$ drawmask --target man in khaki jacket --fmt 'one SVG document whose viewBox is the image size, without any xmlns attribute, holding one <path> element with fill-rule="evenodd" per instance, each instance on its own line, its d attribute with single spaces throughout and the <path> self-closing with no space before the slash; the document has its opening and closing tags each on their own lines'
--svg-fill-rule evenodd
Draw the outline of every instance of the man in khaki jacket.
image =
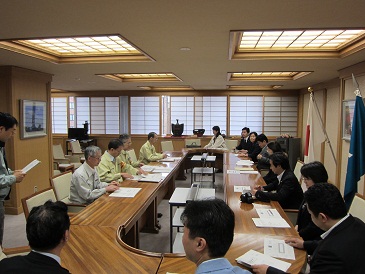
<svg viewBox="0 0 365 274">
<path fill-rule="evenodd" d="M 125 163 L 124 170 L 126 172 L 133 175 L 146 174 L 140 167 L 144 165 L 144 164 L 139 161 L 133 162 L 130 157 L 128 153 L 128 150 L 130 150 L 132 144 L 130 135 L 126 134 L 121 134 L 119 137 L 120 142 L 121 140 L 122 145 L 122 149 L 120 155 L 118 156 L 119 160 Z"/>
<path fill-rule="evenodd" d="M 167 155 L 163 153 L 157 153 L 155 149 L 154 144 L 157 142 L 158 138 L 157 134 L 154 132 L 150 132 L 148 135 L 148 139 L 146 143 L 141 147 L 139 155 L 139 161 L 143 162 L 145 164 L 159 160 L 167 157 Z"/>
</svg>

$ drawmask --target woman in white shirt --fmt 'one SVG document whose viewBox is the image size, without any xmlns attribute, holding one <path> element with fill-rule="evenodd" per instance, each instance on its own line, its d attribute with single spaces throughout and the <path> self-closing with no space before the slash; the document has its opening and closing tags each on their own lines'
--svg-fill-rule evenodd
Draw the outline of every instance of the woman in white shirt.
<svg viewBox="0 0 365 274">
<path fill-rule="evenodd" d="M 215 126 L 212 128 L 213 132 L 213 136 L 209 143 L 203 148 L 212 148 L 223 149 L 227 149 L 227 147 L 225 143 L 225 141 L 221 134 L 219 126 Z"/>
</svg>

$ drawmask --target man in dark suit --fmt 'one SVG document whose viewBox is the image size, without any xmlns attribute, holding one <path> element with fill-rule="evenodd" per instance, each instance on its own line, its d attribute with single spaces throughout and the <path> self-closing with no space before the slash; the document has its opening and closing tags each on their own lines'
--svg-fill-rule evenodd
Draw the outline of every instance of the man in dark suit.
<svg viewBox="0 0 365 274">
<path fill-rule="evenodd" d="M 259 200 L 264 201 L 268 201 L 273 200 L 279 202 L 282 208 L 289 209 L 298 209 L 303 199 L 303 192 L 301 187 L 295 175 L 290 169 L 288 158 L 283 152 L 277 152 L 269 156 L 270 162 L 270 168 L 277 176 L 278 180 L 276 180 L 266 186 L 261 186 L 255 187 L 252 194 Z M 276 190 L 277 191 L 274 193 L 270 191 Z M 263 190 L 267 191 L 269 192 L 263 192 Z"/>
<path fill-rule="evenodd" d="M 294 247 L 304 249 L 311 255 L 310 263 L 310 273 L 329 273 L 333 274 L 340 273 L 349 273 L 356 274 L 364 273 L 365 243 L 365 224 L 360 220 L 348 214 L 346 206 L 340 192 L 334 185 L 327 183 L 318 183 L 310 187 L 303 196 L 307 203 L 309 212 L 314 223 L 326 232 L 321 235 L 322 241 L 305 241 L 297 238 L 287 239 L 286 242 Z M 254 273 L 284 273 L 266 265 L 253 266 Z"/>
<path fill-rule="evenodd" d="M 62 249 L 68 240 L 70 235 L 69 231 L 70 223 L 69 217 L 67 213 L 67 207 L 65 203 L 61 202 L 55 202 L 47 201 L 44 205 L 36 207 L 32 209 L 28 218 L 26 226 L 27 239 L 32 250 L 27 256 L 17 256 L 9 258 L 6 258 L 0 261 L 0 273 L 13 273 L 44 274 L 48 273 L 57 274 L 69 274 L 69 271 L 61 266 L 60 253 Z"/>
<path fill-rule="evenodd" d="M 241 136 L 241 140 L 239 145 L 235 148 L 238 150 L 244 152 L 248 152 L 246 151 L 250 150 L 253 145 L 250 140 L 249 136 L 250 130 L 248 127 L 243 127 L 245 128 L 242 128 Z"/>
</svg>

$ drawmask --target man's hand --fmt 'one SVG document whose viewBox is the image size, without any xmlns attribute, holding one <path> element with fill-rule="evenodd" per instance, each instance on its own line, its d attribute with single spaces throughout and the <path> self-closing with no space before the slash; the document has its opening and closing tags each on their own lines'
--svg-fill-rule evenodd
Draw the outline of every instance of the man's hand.
<svg viewBox="0 0 365 274">
<path fill-rule="evenodd" d="M 145 166 L 144 165 L 144 163 L 139 163 L 139 167 Z"/>
<path fill-rule="evenodd" d="M 169 156 L 167 154 L 163 153 L 162 156 L 163 154 L 163 158 L 167 158 Z"/>
<path fill-rule="evenodd" d="M 287 238 L 286 240 L 285 238 L 285 243 L 286 243 L 291 246 L 296 248 L 303 249 L 304 247 L 304 240 L 301 238 Z"/>
<path fill-rule="evenodd" d="M 21 182 L 24 178 L 26 174 L 21 170 L 15 170 L 13 174 L 16 178 L 16 182 Z"/>
<path fill-rule="evenodd" d="M 140 168 L 138 168 L 138 170 L 137 174 L 140 175 L 146 175 L 149 173 Z"/>
<path fill-rule="evenodd" d="M 119 186 L 112 184 L 114 182 L 110 183 L 105 189 L 106 189 L 106 192 L 113 192 L 118 189 L 119 189 Z"/>
<path fill-rule="evenodd" d="M 259 154 L 257 155 L 257 159 L 261 159 L 263 157 L 261 156 L 263 155 Z"/>
<path fill-rule="evenodd" d="M 128 173 L 121 173 L 122 178 L 125 179 L 132 179 L 133 177 L 134 176 Z"/>
<path fill-rule="evenodd" d="M 254 273 L 261 274 L 266 274 L 267 270 L 269 266 L 267 265 L 252 265 L 252 269 Z"/>
</svg>

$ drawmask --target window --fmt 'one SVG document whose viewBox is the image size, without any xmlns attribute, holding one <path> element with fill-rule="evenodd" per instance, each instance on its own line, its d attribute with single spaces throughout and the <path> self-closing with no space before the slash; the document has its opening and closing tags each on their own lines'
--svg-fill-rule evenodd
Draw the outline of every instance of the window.
<svg viewBox="0 0 365 274">
<path fill-rule="evenodd" d="M 130 124 L 131 134 L 147 134 L 150 132 L 155 132 L 160 135 L 160 96 L 152 96 L 150 97 L 130 97 Z"/>
<path fill-rule="evenodd" d="M 256 131 L 259 135 L 262 131 L 263 103 L 263 96 L 230 96 L 230 108 L 229 112 L 230 116 L 230 135 L 241 135 L 242 127 L 249 127 L 251 132 Z"/>
<path fill-rule="evenodd" d="M 68 128 L 67 123 L 67 97 L 61 97 L 63 98 L 54 97 L 56 98 L 51 98 L 51 105 L 52 125 L 52 133 L 58 133 L 62 134 L 67 133 Z"/>
<path fill-rule="evenodd" d="M 205 96 L 203 97 L 195 97 L 195 128 L 204 128 L 206 131 L 205 135 L 212 135 L 212 130 L 211 130 L 213 126 L 219 126 L 223 134 L 227 130 L 226 126 L 227 110 L 227 96 Z"/>
<path fill-rule="evenodd" d="M 176 123 L 177 118 L 179 120 L 179 124 L 184 124 L 184 130 L 183 134 L 185 135 L 189 135 L 193 134 L 194 124 L 194 97 L 192 96 L 187 97 L 179 96 L 171 96 L 171 123 Z"/>
<path fill-rule="evenodd" d="M 270 136 L 279 136 L 282 134 L 287 133 L 293 136 L 297 136 L 297 121 L 298 97 L 264 97 L 264 130 L 265 135 Z"/>
</svg>

